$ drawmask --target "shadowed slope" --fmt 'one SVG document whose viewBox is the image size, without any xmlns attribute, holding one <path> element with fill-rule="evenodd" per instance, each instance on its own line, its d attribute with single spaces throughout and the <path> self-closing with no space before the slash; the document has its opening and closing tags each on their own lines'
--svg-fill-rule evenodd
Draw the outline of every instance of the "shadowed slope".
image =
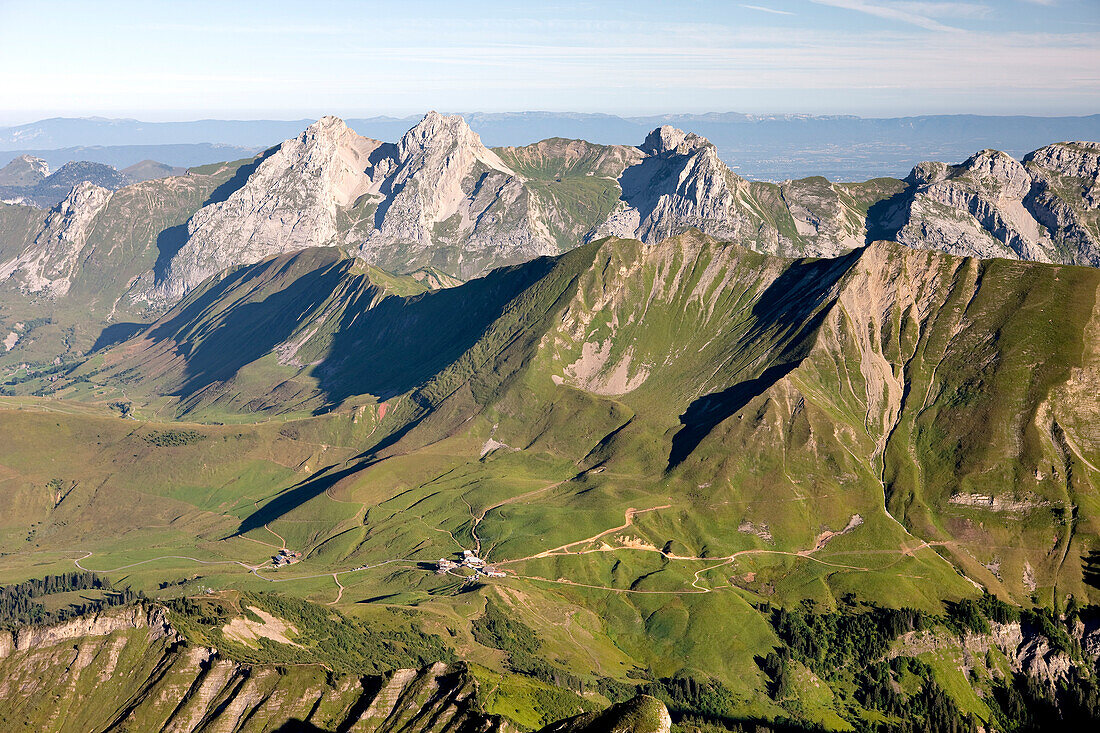
<svg viewBox="0 0 1100 733">
<path fill-rule="evenodd" d="M 111 383 L 127 383 L 129 396 L 172 396 L 182 413 L 202 411 L 216 405 L 218 409 L 242 412 L 330 409 L 352 396 L 367 395 L 382 401 L 410 391 L 460 357 L 500 313 L 504 303 L 547 271 L 547 259 L 501 270 L 465 286 L 428 292 L 421 282 L 409 276 L 393 276 L 349 258 L 333 248 L 312 248 L 230 271 L 207 281 L 138 337 L 112 349 L 82 372 Z"/>
</svg>

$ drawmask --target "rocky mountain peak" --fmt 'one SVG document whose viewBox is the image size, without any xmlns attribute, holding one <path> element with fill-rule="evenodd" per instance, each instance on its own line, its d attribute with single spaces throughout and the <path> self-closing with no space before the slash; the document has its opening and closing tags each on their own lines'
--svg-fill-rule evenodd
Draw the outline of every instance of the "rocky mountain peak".
<svg viewBox="0 0 1100 733">
<path fill-rule="evenodd" d="M 22 281 L 21 287 L 28 292 L 35 293 L 44 292 L 53 297 L 65 295 L 69 289 L 93 221 L 110 200 L 112 191 L 84 180 L 74 186 L 63 200 L 52 208 L 34 242 L 15 258 L 0 264 L 0 281 L 18 274 Z"/>
<path fill-rule="evenodd" d="M 331 244 L 337 230 L 337 213 L 365 194 L 374 191 L 393 165 L 388 155 L 375 156 L 387 144 L 357 135 L 339 117 L 325 116 L 305 129 L 298 137 L 285 141 L 277 149 L 269 150 L 258 162 L 245 183 L 225 200 L 209 204 L 195 213 L 188 224 L 188 241 L 173 258 L 166 273 L 160 273 L 155 289 L 145 288 L 140 296 L 153 302 L 173 302 L 211 274 L 227 267 L 257 262 L 269 256 L 312 246 Z"/>
<path fill-rule="evenodd" d="M 986 149 L 975 154 L 958 167 L 955 175 L 969 175 L 986 183 L 991 183 L 1000 187 L 999 195 L 1009 198 L 1022 198 L 1031 188 L 1031 177 L 1023 164 L 999 150 Z"/>
<path fill-rule="evenodd" d="M 1100 142 L 1075 141 L 1052 144 L 1039 149 L 1027 155 L 1024 159 L 1024 164 L 1032 164 L 1051 171 L 1055 171 L 1063 175 L 1095 180 L 1100 178 Z"/>
<path fill-rule="evenodd" d="M 43 159 L 24 154 L 15 158 L 0 170 L 0 186 L 29 186 L 37 184 L 47 177 L 50 173 L 48 163 Z"/>
<path fill-rule="evenodd" d="M 38 171 L 44 177 L 50 173 L 49 164 L 43 159 L 28 154 L 24 154 L 17 157 L 13 162 L 18 161 L 25 164 L 32 169 Z"/>
<path fill-rule="evenodd" d="M 62 216 L 69 216 L 91 209 L 98 211 L 111 195 L 111 190 L 88 181 L 83 181 L 74 186 L 68 195 L 51 211 L 51 215 L 58 214 Z"/>
<path fill-rule="evenodd" d="M 704 137 L 678 129 L 669 125 L 663 125 L 650 132 L 640 148 L 645 153 L 649 155 L 660 155 L 666 153 L 689 154 L 703 148 L 714 148 L 713 144 Z"/>
<path fill-rule="evenodd" d="M 484 146 L 478 134 L 472 130 L 460 115 L 442 115 L 434 110 L 428 112 L 415 126 L 405 133 L 398 145 L 398 158 L 401 164 L 412 162 L 437 163 L 468 163 L 475 159 L 491 168 L 510 175 L 516 175 L 497 155 Z"/>
<path fill-rule="evenodd" d="M 948 175 L 949 170 L 949 166 L 944 163 L 936 161 L 925 161 L 915 165 L 906 180 L 913 185 L 920 186 L 942 180 Z"/>
<path fill-rule="evenodd" d="M 260 164 L 279 174 L 296 173 L 322 179 L 324 189 L 334 205 L 347 206 L 370 188 L 374 177 L 370 175 L 371 154 L 384 144 L 379 141 L 363 137 L 351 130 L 342 119 L 334 116 L 325 116 L 309 126 L 295 139 L 284 142 L 276 155 Z"/>
</svg>

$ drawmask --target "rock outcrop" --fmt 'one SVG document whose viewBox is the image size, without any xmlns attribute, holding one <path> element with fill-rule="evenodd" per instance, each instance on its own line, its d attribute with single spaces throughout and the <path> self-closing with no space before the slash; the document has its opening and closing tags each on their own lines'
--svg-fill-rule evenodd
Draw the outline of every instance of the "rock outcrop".
<svg viewBox="0 0 1100 733">
<path fill-rule="evenodd" d="M 353 247 L 359 239 L 358 253 L 366 260 L 390 270 L 408 271 L 410 264 L 435 265 L 465 278 L 499 266 L 559 252 L 524 181 L 496 155 L 486 147 L 461 117 L 430 112 L 403 137 L 391 162 L 393 174 L 382 184 L 371 231 L 352 230 L 345 244 Z"/>
<path fill-rule="evenodd" d="M 742 179 L 720 159 L 717 148 L 705 138 L 666 125 L 653 130 L 639 147 L 607 146 L 556 138 L 517 148 L 488 149 L 461 117 L 429 112 L 395 144 L 360 137 L 336 117 L 327 117 L 243 167 L 200 206 L 190 203 L 186 225 L 160 231 L 156 263 L 136 278 L 126 278 L 127 309 L 165 311 L 212 274 L 312 246 L 337 247 L 383 269 L 403 274 L 426 268 L 465 279 L 540 256 L 557 254 L 606 235 L 636 238 L 650 245 L 691 229 L 764 253 L 790 257 L 834 257 L 877 239 L 895 240 L 910 247 L 985 258 L 999 257 L 1100 266 L 1100 143 L 1060 143 L 1037 150 L 1021 162 L 995 150 L 982 151 L 961 164 L 920 163 L 905 181 L 878 179 L 862 183 L 834 183 L 818 177 L 773 184 Z M 56 188 L 96 176 L 97 185 L 112 191 L 125 181 L 110 167 L 71 163 L 35 185 Z M 25 289 L 37 293 L 59 281 L 55 294 L 67 292 L 65 266 L 51 275 L 36 265 Z M 48 237 L 25 249 L 22 263 L 55 259 Z M 21 230 L 8 239 L 28 242 Z"/>
<path fill-rule="evenodd" d="M 479 712 L 475 703 L 477 684 L 464 665 L 436 663 L 421 669 L 401 669 L 376 678 L 333 673 L 317 663 L 277 666 L 236 662 L 214 649 L 189 644 L 169 626 L 165 609 L 133 607 L 113 611 L 51 627 L 31 628 L 0 634 L 0 727 L 60 731 L 113 730 L 160 730 L 180 733 L 288 730 L 293 729 L 384 731 L 395 733 L 459 732 L 488 733 L 510 730 L 501 719 Z"/>
<path fill-rule="evenodd" d="M 619 231 L 609 232 L 624 237 L 635 237 L 650 244 L 693 227 L 719 238 L 737 241 L 750 223 L 737 206 L 739 195 L 743 195 L 745 181 L 733 174 L 718 156 L 717 148 L 704 138 L 665 125 L 651 132 L 639 149 L 647 156 L 638 164 L 625 170 L 619 179 L 622 190 L 622 200 L 626 205 L 618 214 Z M 635 224 L 633 231 L 621 229 L 621 223 Z"/>
<path fill-rule="evenodd" d="M 166 610 L 160 606 L 145 607 L 133 606 L 122 609 L 106 611 L 47 626 L 26 626 L 11 630 L 0 630 L 0 660 L 18 652 L 24 652 L 88 637 L 102 637 L 121 631 L 147 628 L 150 640 L 155 641 L 170 637 L 179 638 L 169 623 Z"/>
<path fill-rule="evenodd" d="M 897 242 L 916 248 L 935 249 L 954 254 L 987 258 L 997 257 L 1069 264 L 1100 265 L 1100 231 L 1097 227 L 1097 193 L 1100 189 L 1100 147 L 1095 143 L 1060 143 L 1043 148 L 1028 155 L 1022 163 L 999 151 L 983 150 L 956 167 L 940 163 L 917 164 L 907 180 L 910 190 L 897 207 L 886 215 Z"/>
<path fill-rule="evenodd" d="M 0 264 L 0 281 L 17 276 L 23 291 L 30 293 L 40 293 L 53 297 L 63 296 L 68 292 L 93 221 L 97 215 L 107 204 L 112 195 L 111 191 L 91 183 L 85 182 L 74 187 L 66 198 L 49 212 L 41 229 L 30 245 L 14 258 Z"/>
<path fill-rule="evenodd" d="M 497 155 L 484 146 L 462 118 L 430 112 L 395 145 L 360 137 L 336 117 L 325 117 L 262 159 L 242 186 L 225 200 L 201 208 L 188 223 L 188 240 L 140 297 L 167 305 L 177 301 L 206 277 L 227 267 L 255 263 L 267 257 L 313 246 L 341 246 L 384 268 L 407 272 L 419 266 L 438 266 L 463 277 L 481 273 L 497 265 L 518 262 L 558 251 L 521 179 Z"/>
<path fill-rule="evenodd" d="M 866 206 L 861 207 L 848 184 L 833 184 L 821 177 L 786 182 L 780 185 L 748 181 L 735 174 L 720 158 L 716 147 L 705 138 L 665 125 L 651 132 L 639 149 L 641 160 L 625 168 L 618 179 L 622 192 L 617 208 L 598 229 L 597 234 L 636 238 L 650 245 L 691 229 L 762 252 L 787 256 L 834 256 L 863 245 L 866 240 Z"/>
<path fill-rule="evenodd" d="M 336 117 L 324 117 L 295 139 L 287 141 L 261 159 L 245 183 L 223 201 L 214 202 L 197 211 L 187 225 L 187 242 L 172 258 L 166 270 L 143 295 L 153 302 L 174 303 L 212 273 L 229 267 L 257 262 L 270 256 L 314 246 L 336 244 L 339 212 L 364 194 L 376 189 L 389 169 L 391 157 L 374 155 L 389 145 L 358 136 Z"/>
</svg>

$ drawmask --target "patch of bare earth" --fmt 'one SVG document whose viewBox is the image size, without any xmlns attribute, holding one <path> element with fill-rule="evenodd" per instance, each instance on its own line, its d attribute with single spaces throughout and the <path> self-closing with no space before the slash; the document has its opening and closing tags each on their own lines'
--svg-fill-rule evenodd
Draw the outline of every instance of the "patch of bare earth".
<svg viewBox="0 0 1100 733">
<path fill-rule="evenodd" d="M 223 634 L 229 639 L 254 648 L 262 637 L 278 643 L 294 646 L 299 646 L 289 638 L 287 634 L 297 634 L 296 627 L 262 610 L 252 607 L 247 609 L 261 619 L 262 623 L 246 618 L 234 618 L 222 628 Z"/>
</svg>

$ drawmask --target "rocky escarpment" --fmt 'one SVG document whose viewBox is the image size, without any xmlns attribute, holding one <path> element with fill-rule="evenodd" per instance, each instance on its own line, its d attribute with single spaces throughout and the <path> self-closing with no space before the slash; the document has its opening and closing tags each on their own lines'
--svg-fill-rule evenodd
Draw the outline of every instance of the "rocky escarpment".
<svg viewBox="0 0 1100 733">
<path fill-rule="evenodd" d="M 1097 181 L 1100 174 L 1100 147 L 1093 143 L 1062 143 L 1045 147 L 1028 155 L 1022 163 L 996 150 L 983 150 L 956 167 L 940 163 L 922 163 L 914 168 L 908 179 L 910 189 L 899 205 L 885 216 L 897 233 L 892 237 L 906 246 L 985 258 L 998 257 L 1097 266 L 1100 262 L 1100 233 L 1097 228 Z"/>
<path fill-rule="evenodd" d="M 866 239 L 865 208 L 845 184 L 832 184 L 821 177 L 787 182 L 781 185 L 748 181 L 735 174 L 719 157 L 717 149 L 708 139 L 665 125 L 651 132 L 639 149 L 641 160 L 625 168 L 618 179 L 622 192 L 618 206 L 596 233 L 639 239 L 651 245 L 692 228 L 761 252 L 791 256 L 834 256 L 862 245 Z M 888 195 L 890 186 L 886 186 L 877 196 Z"/>
<path fill-rule="evenodd" d="M 519 148 L 488 149 L 461 118 L 430 112 L 394 146 L 360 137 L 335 118 L 326 117 L 261 160 L 240 187 L 224 200 L 204 206 L 187 225 L 187 240 L 162 271 L 150 274 L 136 297 L 169 306 L 215 272 L 310 246 L 339 246 L 384 269 L 405 273 L 427 266 L 467 279 L 499 266 L 553 254 L 609 234 L 655 242 L 692 228 L 763 251 L 784 254 L 835 254 L 860 245 L 865 238 L 862 207 L 845 188 L 817 178 L 781 186 L 745 181 L 719 159 L 716 147 L 702 137 L 665 126 L 653 131 L 639 148 L 554 139 Z"/>
<path fill-rule="evenodd" d="M 262 159 L 243 185 L 224 200 L 202 207 L 188 223 L 186 243 L 137 295 L 152 302 L 173 304 L 208 276 L 228 267 L 255 263 L 267 257 L 313 246 L 341 246 L 384 268 L 408 273 L 420 266 L 437 266 L 464 278 L 498 266 L 558 251 L 521 179 L 458 117 L 430 112 L 395 145 L 360 137 L 336 117 L 325 117 Z"/>
<path fill-rule="evenodd" d="M 155 730 L 179 733 L 228 733 L 283 730 L 348 731 L 399 733 L 507 733 L 516 729 L 501 717 L 481 712 L 477 701 L 478 685 L 463 663 L 436 663 L 420 669 L 400 669 L 375 677 L 334 673 L 321 664 L 272 665 L 240 663 L 211 648 L 190 644 L 172 626 L 165 608 L 155 605 L 121 608 L 47 627 L 28 627 L 0 633 L 0 728 L 60 731 Z M 555 733 L 668 733 L 671 720 L 663 702 L 642 694 L 633 700 L 547 727 Z"/>
<path fill-rule="evenodd" d="M 500 719 L 476 711 L 477 684 L 462 665 L 435 664 L 419 670 L 399 670 L 377 678 L 335 674 L 316 664 L 281 666 L 237 663 L 213 649 L 189 645 L 169 626 L 164 608 L 123 609 L 53 627 L 26 629 L 0 636 L 0 727 L 54 731 L 154 730 L 182 732 L 268 731 L 296 726 L 321 731 L 349 730 L 406 733 L 441 731 L 489 733 L 508 729 Z"/>
<path fill-rule="evenodd" d="M 1061 260 L 1100 267 L 1100 142 L 1073 142 L 1046 146 L 1026 156 L 1024 162 L 1033 177 L 1033 184 L 1026 203 L 1038 221 L 1050 231 L 1055 249 Z"/>
<path fill-rule="evenodd" d="M 777 184 L 744 180 L 728 167 L 708 139 L 666 125 L 653 131 L 639 147 L 599 145 L 556 138 L 523 147 L 490 150 L 460 117 L 430 112 L 394 145 L 361 137 L 335 117 L 324 117 L 299 135 L 244 166 L 204 201 L 156 201 L 157 205 L 185 209 L 186 223 L 160 227 L 154 234 L 156 262 L 138 261 L 139 275 L 126 274 L 123 292 L 104 293 L 100 282 L 94 284 L 103 298 L 126 297 L 125 309 L 164 311 L 214 273 L 313 246 L 337 247 L 383 269 L 406 274 L 426 267 L 467 280 L 497 267 L 561 252 L 606 235 L 636 238 L 650 245 L 691 228 L 760 252 L 785 256 L 837 256 L 878 238 L 955 254 L 1100 265 L 1100 145 L 1093 143 L 1061 143 L 1037 150 L 1020 162 L 996 151 L 982 151 L 960 165 L 920 163 L 905 182 L 887 178 L 861 183 L 834 183 L 818 177 Z M 38 293 L 58 281 L 56 295 L 68 291 L 72 268 L 32 265 L 26 290 Z M 38 233 L 21 229 L 2 232 L 10 263 Z M 58 244 L 47 237 L 28 247 L 20 264 L 50 261 Z M 71 164 L 40 182 L 68 185 L 81 180 L 81 165 Z M 93 264 L 127 247 L 127 239 L 113 233 Z M 105 227 L 123 230 L 130 222 L 103 216 Z M 155 193 L 130 186 L 123 190 L 144 199 Z M 104 178 L 101 186 L 111 191 L 122 182 Z M 105 272 L 99 281 L 119 281 Z"/>
<path fill-rule="evenodd" d="M 66 295 L 70 287 L 94 219 L 111 198 L 111 191 L 91 183 L 84 182 L 73 188 L 67 197 L 50 211 L 33 242 L 15 257 L 0 264 L 0 281 L 16 276 L 24 292 L 41 293 L 54 297 Z"/>
<path fill-rule="evenodd" d="M 119 610 L 114 610 L 77 618 L 66 622 L 49 626 L 26 626 L 15 629 L 0 630 L 0 660 L 20 652 L 25 652 L 86 637 L 102 637 L 118 632 L 139 629 L 147 629 L 149 640 L 154 641 L 171 637 L 178 640 L 178 636 L 169 624 L 165 608 L 157 606 L 149 608 L 134 606 Z"/>
<path fill-rule="evenodd" d="M 392 163 L 394 174 L 383 183 L 373 219 L 373 228 L 359 248 L 364 259 L 390 269 L 408 270 L 408 262 L 442 265 L 464 277 L 485 270 L 487 263 L 505 264 L 557 252 L 544 225 L 539 220 L 520 177 L 493 152 L 486 148 L 461 117 L 429 113 L 401 139 Z M 432 248 L 452 247 L 454 252 L 439 258 Z M 354 231 L 348 245 L 357 237 Z"/>
<path fill-rule="evenodd" d="M 1004 623 L 992 622 L 988 633 L 967 632 L 961 637 L 930 630 L 910 632 L 899 638 L 888 656 L 920 655 L 930 652 L 953 652 L 958 654 L 961 669 L 968 674 L 972 668 L 984 666 L 987 652 L 994 649 L 1004 655 L 1011 672 L 1026 675 L 1053 692 L 1059 683 L 1066 682 L 1075 668 L 1088 668 L 1100 658 L 1100 630 L 1095 623 L 1086 624 L 1077 619 L 1073 636 L 1080 648 L 1081 654 L 1074 656 L 1059 648 L 1046 636 L 1033 626 L 1017 621 Z"/>
<path fill-rule="evenodd" d="M 257 262 L 269 256 L 313 246 L 336 244 L 339 211 L 367 192 L 376 189 L 392 165 L 390 156 L 374 156 L 385 144 L 358 136 L 336 117 L 325 117 L 263 158 L 244 184 L 224 200 L 208 204 L 195 213 L 187 225 L 187 241 L 172 258 L 165 272 L 157 274 L 156 282 L 148 282 L 140 295 L 155 302 L 173 303 L 211 274 L 229 267 Z"/>
<path fill-rule="evenodd" d="M 745 181 L 734 175 L 718 157 L 717 148 L 704 138 L 666 125 L 654 130 L 639 148 L 645 156 L 639 163 L 624 170 L 619 179 L 622 190 L 621 205 L 604 228 L 607 233 L 622 237 L 635 237 L 650 244 L 693 227 L 719 238 L 738 241 L 750 223 L 736 204 L 743 194 Z"/>
</svg>

